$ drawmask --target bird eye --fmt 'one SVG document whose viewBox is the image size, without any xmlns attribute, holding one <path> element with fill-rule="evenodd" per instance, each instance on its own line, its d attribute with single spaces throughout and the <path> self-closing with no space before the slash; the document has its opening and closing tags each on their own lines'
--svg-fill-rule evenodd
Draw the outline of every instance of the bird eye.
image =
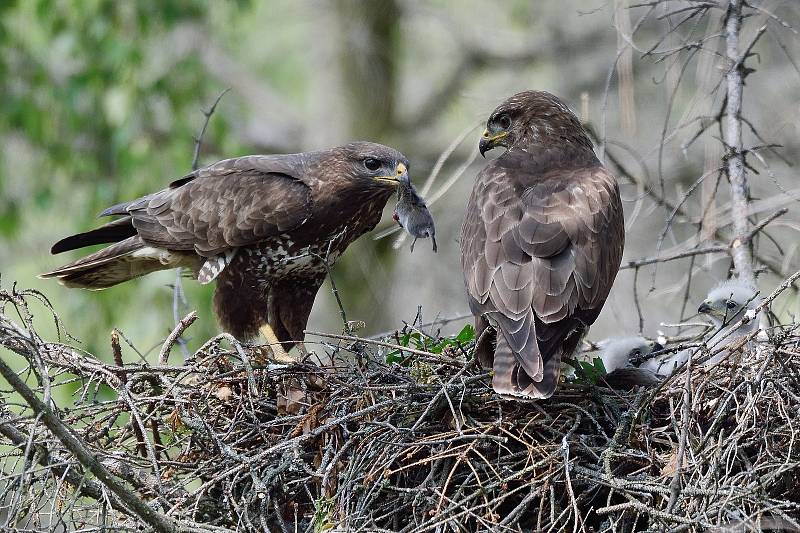
<svg viewBox="0 0 800 533">
<path fill-rule="evenodd" d="M 729 309 L 733 309 L 736 307 L 736 303 L 734 301 L 730 300 L 729 300 L 727 301 L 726 302 L 726 307 Z"/>
<path fill-rule="evenodd" d="M 633 350 L 630 355 L 632 357 L 638 357 L 641 355 L 641 351 L 637 349 L 635 350 Z"/>
<path fill-rule="evenodd" d="M 379 160 L 372 158 L 368 158 L 364 160 L 364 165 L 367 169 L 371 171 L 375 171 L 379 169 L 381 167 L 381 163 Z"/>
<path fill-rule="evenodd" d="M 509 116 L 504 114 L 499 117 L 497 121 L 499 125 L 502 129 L 507 129 L 509 128 L 511 124 L 511 120 Z"/>
</svg>

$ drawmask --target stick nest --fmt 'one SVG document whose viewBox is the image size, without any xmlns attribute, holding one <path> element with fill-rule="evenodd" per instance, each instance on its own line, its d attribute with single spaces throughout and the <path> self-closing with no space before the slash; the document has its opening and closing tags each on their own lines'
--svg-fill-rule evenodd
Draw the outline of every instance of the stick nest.
<svg viewBox="0 0 800 533">
<path fill-rule="evenodd" d="M 766 341 L 714 369 L 686 368 L 655 388 L 618 391 L 598 385 L 564 385 L 549 401 L 508 401 L 492 393 L 489 375 L 471 359 L 472 342 L 420 335 L 421 348 L 412 353 L 353 339 L 306 344 L 309 349 L 336 362 L 326 368 L 307 363 L 284 365 L 270 361 L 261 349 L 240 345 L 223 336 L 211 340 L 181 365 L 124 363 L 116 334 L 109 350 L 117 364 L 105 363 L 76 349 L 73 342 L 47 342 L 37 335 L 29 306 L 34 298 L 47 301 L 34 291 L 0 291 L 0 344 L 7 349 L 2 353 L 99 461 L 152 508 L 174 520 L 178 531 L 573 531 L 693 530 L 716 526 L 800 528 L 800 451 L 796 438 L 800 423 L 798 335 L 796 325 L 772 328 Z M 0 411 L 0 518 L 8 528 L 48 530 L 60 524 L 90 532 L 112 525 L 118 530 L 137 530 L 144 522 L 89 473 L 19 397 L 2 383 Z"/>
</svg>

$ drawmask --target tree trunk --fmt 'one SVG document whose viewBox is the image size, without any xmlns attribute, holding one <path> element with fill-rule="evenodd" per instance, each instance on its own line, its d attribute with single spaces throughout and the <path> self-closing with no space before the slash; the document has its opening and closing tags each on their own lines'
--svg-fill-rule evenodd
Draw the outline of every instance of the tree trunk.
<svg viewBox="0 0 800 533">
<path fill-rule="evenodd" d="M 744 58 L 740 57 L 739 42 L 742 20 L 742 0 L 729 0 L 726 24 L 726 54 L 728 61 L 726 122 L 724 130 L 724 139 L 728 153 L 727 170 L 730 184 L 734 235 L 731 251 L 734 266 L 740 279 L 754 282 L 754 277 L 750 245 L 744 237 L 748 234 L 747 212 L 749 200 L 749 190 L 745 171 L 742 135 L 742 120 L 743 66 Z"/>
</svg>

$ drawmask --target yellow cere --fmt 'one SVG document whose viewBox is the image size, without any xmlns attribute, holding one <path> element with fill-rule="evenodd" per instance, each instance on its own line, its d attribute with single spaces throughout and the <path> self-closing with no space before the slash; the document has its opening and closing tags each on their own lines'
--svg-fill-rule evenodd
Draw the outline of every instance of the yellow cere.
<svg viewBox="0 0 800 533">
<path fill-rule="evenodd" d="M 398 181 L 398 177 L 401 176 L 407 172 L 407 166 L 403 163 L 399 163 L 396 169 L 396 174 L 391 176 L 378 176 L 374 179 L 385 181 L 389 181 L 396 184 Z"/>
<path fill-rule="evenodd" d="M 488 129 L 487 129 L 483 132 L 482 136 L 487 139 L 487 140 L 492 141 L 502 138 L 508 135 L 508 131 L 502 131 L 499 133 L 495 135 L 490 137 Z"/>
</svg>

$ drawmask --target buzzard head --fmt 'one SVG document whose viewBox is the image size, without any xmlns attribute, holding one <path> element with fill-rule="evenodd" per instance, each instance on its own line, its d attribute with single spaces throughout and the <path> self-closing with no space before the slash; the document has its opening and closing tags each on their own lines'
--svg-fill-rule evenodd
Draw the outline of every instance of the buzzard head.
<svg viewBox="0 0 800 533">
<path fill-rule="evenodd" d="M 375 143 L 365 142 L 354 142 L 339 148 L 339 159 L 343 160 L 345 168 L 349 170 L 346 174 L 346 178 L 359 188 L 374 190 L 394 191 L 400 183 L 409 183 L 410 179 L 408 173 L 409 163 L 407 158 L 398 151 L 386 146 Z"/>
<path fill-rule="evenodd" d="M 699 307 L 698 312 L 706 315 L 717 324 L 725 323 L 742 318 L 743 314 L 747 310 L 755 309 L 761 302 L 757 288 L 746 281 L 733 278 L 721 283 L 712 289 Z"/>
<path fill-rule="evenodd" d="M 479 143 L 480 153 L 485 156 L 485 152 L 499 146 L 510 149 L 514 146 L 525 146 L 536 144 L 547 146 L 557 144 L 576 144 L 583 148 L 592 149 L 592 144 L 578 119 L 563 102 L 553 95 L 543 91 L 524 91 L 509 98 L 497 107 L 490 116 Z"/>
</svg>

